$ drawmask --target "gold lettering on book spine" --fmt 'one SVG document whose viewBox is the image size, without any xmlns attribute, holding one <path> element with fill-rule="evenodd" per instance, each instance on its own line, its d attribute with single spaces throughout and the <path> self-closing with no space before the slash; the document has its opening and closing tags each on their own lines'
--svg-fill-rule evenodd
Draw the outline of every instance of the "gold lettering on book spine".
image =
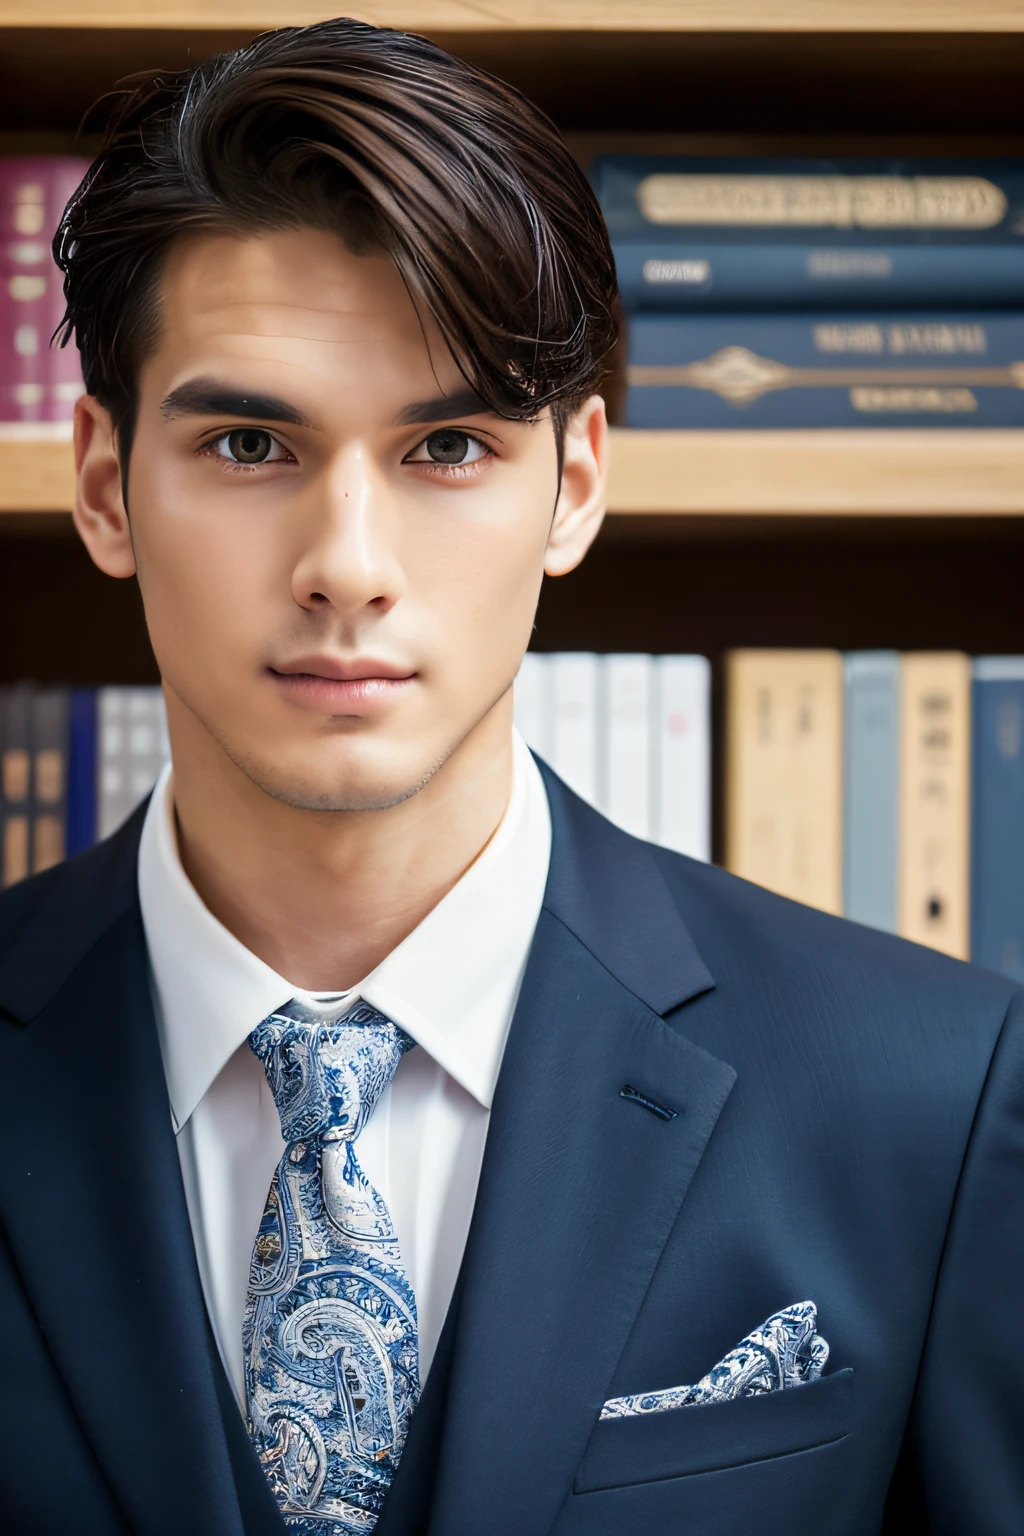
<svg viewBox="0 0 1024 1536">
<path fill-rule="evenodd" d="M 642 179 L 637 188 L 638 207 L 648 223 L 669 226 L 772 228 L 825 228 L 887 230 L 901 229 L 971 231 L 995 228 L 1005 217 L 1008 205 L 1004 192 L 992 182 L 980 176 L 873 176 L 813 175 L 791 176 L 654 173 Z"/>
<path fill-rule="evenodd" d="M 709 391 L 739 407 L 772 392 L 794 388 L 906 387 L 920 389 L 969 389 L 983 387 L 1004 387 L 1024 389 L 1024 361 L 990 367 L 968 366 L 940 368 L 794 367 L 761 356 L 747 348 L 732 345 L 694 363 L 683 365 L 633 365 L 626 369 L 627 383 L 633 387 L 687 387 Z"/>
</svg>

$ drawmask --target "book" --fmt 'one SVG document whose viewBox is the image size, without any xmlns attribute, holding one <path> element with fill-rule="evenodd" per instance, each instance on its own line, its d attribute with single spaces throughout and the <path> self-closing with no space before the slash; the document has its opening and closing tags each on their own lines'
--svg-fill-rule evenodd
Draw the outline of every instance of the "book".
<svg viewBox="0 0 1024 1536">
<path fill-rule="evenodd" d="M 556 773 L 579 795 L 593 805 L 600 805 L 598 730 L 599 708 L 599 657 L 593 653 L 563 652 L 549 655 L 550 685 L 549 760 Z"/>
<path fill-rule="evenodd" d="M 39 873 L 64 860 L 67 800 L 69 717 L 69 692 L 63 687 L 34 688 L 31 698 L 32 803 L 30 860 L 32 873 Z"/>
<path fill-rule="evenodd" d="M 99 838 L 105 838 L 119 827 L 151 790 L 169 756 L 164 700 L 160 687 L 104 687 L 99 690 L 97 702 L 98 765 L 97 830 Z"/>
<path fill-rule="evenodd" d="M 921 159 L 653 156 L 603 155 L 595 159 L 590 173 L 611 235 L 623 302 L 630 308 L 816 307 L 869 305 L 1010 306 L 1024 302 L 1024 160 L 1012 157 Z"/>
<path fill-rule="evenodd" d="M 603 783 L 602 808 L 605 814 L 622 829 L 640 838 L 648 839 L 652 832 L 652 658 L 641 654 L 611 654 L 604 657 L 603 764 Z"/>
<path fill-rule="evenodd" d="M 900 748 L 898 924 L 900 935 L 964 959 L 969 958 L 970 710 L 971 669 L 969 659 L 961 653 L 904 653 L 900 667 Z"/>
<path fill-rule="evenodd" d="M 69 705 L 68 788 L 66 836 L 67 855 L 71 857 L 93 845 L 96 840 L 97 814 L 97 726 L 96 691 L 91 688 L 76 688 L 71 691 Z"/>
<path fill-rule="evenodd" d="M 844 739 L 843 916 L 890 933 L 897 930 L 897 818 L 899 775 L 899 656 L 893 651 L 850 652 L 844 659 L 845 696 Z"/>
<path fill-rule="evenodd" d="M 652 838 L 662 845 L 703 861 L 710 860 L 711 846 L 710 662 L 699 655 L 664 655 L 654 660 L 654 699 L 652 709 L 655 743 L 652 755 L 654 772 Z"/>
<path fill-rule="evenodd" d="M 978 658 L 974 663 L 972 693 L 972 788 L 970 923 L 972 961 L 1024 983 L 1024 656 Z"/>
<path fill-rule="evenodd" d="M 0 840 L 0 886 L 10 886 L 27 876 L 31 869 L 32 764 L 31 727 L 32 687 L 27 684 L 16 684 L 0 689 Z"/>
<path fill-rule="evenodd" d="M 514 724 L 531 749 L 546 759 L 548 754 L 549 721 L 548 678 L 547 656 L 542 653 L 526 651 L 514 684 Z"/>
<path fill-rule="evenodd" d="M 64 314 L 62 277 L 52 257 L 51 243 L 65 204 L 90 162 L 74 156 L 0 156 L 0 429 L 32 428 L 32 435 L 63 435 L 59 429 L 47 432 L 45 423 L 69 423 L 75 401 L 83 388 L 79 355 L 73 342 L 63 348 L 50 348 L 50 337 Z"/>
<path fill-rule="evenodd" d="M 827 650 L 738 650 L 727 656 L 726 779 L 726 864 L 731 871 L 786 896 L 833 913 L 841 912 L 843 667 L 840 653 Z"/>
<path fill-rule="evenodd" d="M 626 381 L 626 423 L 633 428 L 962 427 L 1007 427 L 1024 425 L 1024 314 L 980 311 L 940 313 L 635 315 L 630 319 Z"/>
</svg>

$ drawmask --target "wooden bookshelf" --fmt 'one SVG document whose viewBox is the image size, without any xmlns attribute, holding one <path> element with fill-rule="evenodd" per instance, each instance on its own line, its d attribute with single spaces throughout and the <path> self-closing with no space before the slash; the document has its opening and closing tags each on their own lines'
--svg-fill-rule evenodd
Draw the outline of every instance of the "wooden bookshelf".
<svg viewBox="0 0 1024 1536">
<path fill-rule="evenodd" d="M 614 432 L 608 523 L 580 572 L 544 586 L 535 641 L 541 649 L 696 650 L 715 657 L 730 645 L 817 645 L 1024 651 L 1024 411 L 1020 430 Z M 1023 154 L 1024 0 L 355 0 L 343 9 L 363 20 L 422 32 L 524 90 L 559 124 L 582 163 L 598 150 L 758 154 Z M 0 152 L 72 152 L 83 111 L 124 74 L 149 67 L 172 70 L 242 44 L 264 29 L 322 19 L 337 8 L 291 0 L 0 0 Z M 0 440 L 0 679 L 144 682 L 156 678 L 136 588 L 98 575 L 71 534 L 71 443 Z"/>
<path fill-rule="evenodd" d="M 613 428 L 608 510 L 625 518 L 654 515 L 663 518 L 714 516 L 743 521 L 776 517 L 904 517 L 1024 516 L 1024 430 L 960 431 L 634 431 Z M 0 514 L 70 512 L 73 489 L 72 451 L 69 441 L 0 441 Z"/>
<path fill-rule="evenodd" d="M 358 0 L 345 14 L 379 25 L 431 32 L 442 30 L 479 31 L 577 30 L 582 31 L 953 31 L 1010 31 L 1024 29 L 1024 7 L 1019 0 L 826 0 L 788 0 L 771 4 L 761 0 L 566 0 L 374 0 Z M 261 3 L 257 0 L 166 0 L 155 6 L 132 0 L 6 0 L 0 8 L 0 24 L 11 26 L 168 27 L 212 28 L 231 26 L 258 28 L 305 24 L 337 14 L 333 7 L 304 3 Z"/>
</svg>

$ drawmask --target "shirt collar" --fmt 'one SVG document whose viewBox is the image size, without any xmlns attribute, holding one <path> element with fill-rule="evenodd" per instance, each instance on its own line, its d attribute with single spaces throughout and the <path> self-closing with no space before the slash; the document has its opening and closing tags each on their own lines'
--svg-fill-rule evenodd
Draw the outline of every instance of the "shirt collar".
<svg viewBox="0 0 1024 1536">
<path fill-rule="evenodd" d="M 489 1109 L 547 879 L 551 841 L 550 813 L 541 775 L 523 739 L 514 732 L 512 789 L 505 815 L 482 853 L 432 911 L 350 995 L 360 996 L 397 1023 L 484 1107 Z M 157 783 L 146 816 L 139 849 L 139 892 L 155 997 L 157 1021 L 175 1130 L 181 1129 L 233 1053 L 242 1045 L 257 1023 L 292 997 L 308 997 L 253 954 L 207 909 L 185 873 L 179 857 L 174 818 L 172 772 L 168 766 Z"/>
</svg>

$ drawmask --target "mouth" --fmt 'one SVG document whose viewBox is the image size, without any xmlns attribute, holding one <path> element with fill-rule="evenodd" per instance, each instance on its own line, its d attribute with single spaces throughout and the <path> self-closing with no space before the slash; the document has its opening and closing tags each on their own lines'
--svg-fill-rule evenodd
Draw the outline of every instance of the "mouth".
<svg viewBox="0 0 1024 1536">
<path fill-rule="evenodd" d="M 414 681 L 416 674 L 414 670 L 373 658 L 357 658 L 347 661 L 327 656 L 310 656 L 267 668 L 268 674 L 278 688 L 292 703 L 321 714 L 344 715 L 362 715 L 377 707 L 390 703 Z"/>
</svg>

